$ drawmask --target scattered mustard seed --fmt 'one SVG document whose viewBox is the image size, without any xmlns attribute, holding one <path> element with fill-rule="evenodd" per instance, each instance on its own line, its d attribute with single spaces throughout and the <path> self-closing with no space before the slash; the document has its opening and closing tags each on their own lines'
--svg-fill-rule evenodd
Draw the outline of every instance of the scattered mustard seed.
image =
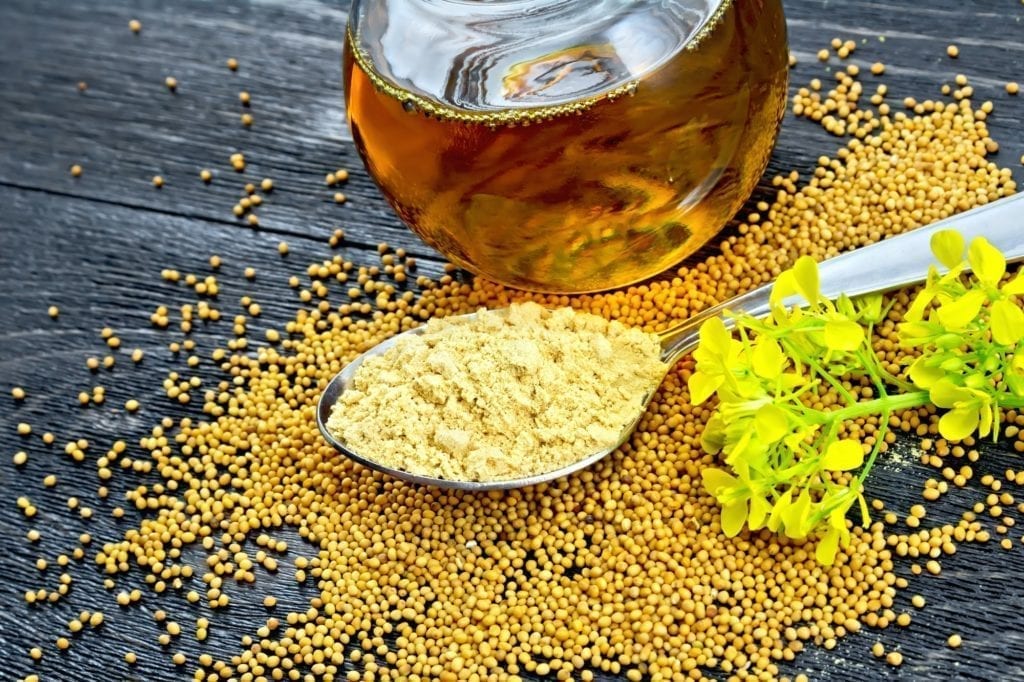
<svg viewBox="0 0 1024 682">
<path fill-rule="evenodd" d="M 124 654 L 124 659 L 127 664 L 133 665 L 137 663 L 137 656 L 133 651 L 129 651 Z"/>
<path fill-rule="evenodd" d="M 172 76 L 165 77 L 164 83 L 168 90 L 175 92 L 178 86 L 178 82 L 176 78 Z"/>
<path fill-rule="evenodd" d="M 279 254 L 283 256 L 289 254 L 289 246 L 287 242 L 282 241 L 278 244 L 278 248 Z"/>
<path fill-rule="evenodd" d="M 252 114 L 246 112 L 241 115 L 241 121 L 242 125 L 246 127 L 250 127 L 254 121 Z"/>
<path fill-rule="evenodd" d="M 26 451 L 18 451 L 12 456 L 12 461 L 15 466 L 23 466 L 28 461 L 28 457 Z"/>
<path fill-rule="evenodd" d="M 140 404 L 138 400 L 134 399 L 130 399 L 125 402 L 125 409 L 129 412 L 137 412 L 140 408 Z"/>
<path fill-rule="evenodd" d="M 333 197 L 335 203 L 341 204 L 346 202 L 347 198 L 345 194 L 341 192 L 336 192 Z"/>
<path fill-rule="evenodd" d="M 1006 91 L 1009 95 L 1017 95 L 1020 90 L 1020 85 L 1016 82 L 1008 82 L 1005 87 Z"/>
<path fill-rule="evenodd" d="M 75 164 L 70 167 L 70 172 L 72 176 L 77 178 L 81 176 L 83 171 L 82 166 L 78 164 Z"/>
<path fill-rule="evenodd" d="M 24 400 L 26 396 L 26 392 L 21 386 L 16 386 L 11 389 L 11 394 L 14 400 L 20 401 Z"/>
<path fill-rule="evenodd" d="M 952 44 L 947 47 L 946 51 L 947 55 L 951 58 L 957 58 L 959 55 L 959 48 L 955 45 Z"/>
<path fill-rule="evenodd" d="M 207 169 L 202 169 L 199 174 L 201 179 L 204 183 L 209 183 L 212 181 L 213 175 L 211 171 Z"/>
<path fill-rule="evenodd" d="M 226 62 L 227 67 L 232 71 L 237 71 L 239 64 L 238 60 L 232 57 L 227 59 Z"/>
<path fill-rule="evenodd" d="M 265 178 L 261 180 L 260 186 L 263 192 L 269 192 L 273 190 L 274 186 L 273 181 L 269 178 Z"/>
<path fill-rule="evenodd" d="M 140 33 L 141 29 L 142 29 L 142 25 L 140 21 L 136 19 L 131 19 L 129 22 L 129 27 L 132 32 L 136 34 Z"/>
<path fill-rule="evenodd" d="M 157 189 L 162 188 L 164 184 L 164 180 L 162 176 L 157 175 L 152 178 L 152 183 Z"/>
</svg>

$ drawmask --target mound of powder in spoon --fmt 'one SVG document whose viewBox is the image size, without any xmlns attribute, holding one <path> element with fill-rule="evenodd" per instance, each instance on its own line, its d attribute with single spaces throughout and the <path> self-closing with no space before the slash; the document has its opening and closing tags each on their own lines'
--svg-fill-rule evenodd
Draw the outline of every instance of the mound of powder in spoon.
<svg viewBox="0 0 1024 682">
<path fill-rule="evenodd" d="M 639 414 L 647 394 L 656 388 L 664 376 L 658 336 L 568 308 L 550 310 L 533 303 L 520 303 L 499 311 L 481 311 L 472 319 L 431 320 L 419 334 L 405 336 L 383 354 L 367 359 L 357 370 L 349 387 L 333 407 L 327 429 L 353 451 L 387 466 L 422 475 L 462 481 L 491 481 L 512 479 L 553 471 L 618 443 L 622 430 Z"/>
</svg>

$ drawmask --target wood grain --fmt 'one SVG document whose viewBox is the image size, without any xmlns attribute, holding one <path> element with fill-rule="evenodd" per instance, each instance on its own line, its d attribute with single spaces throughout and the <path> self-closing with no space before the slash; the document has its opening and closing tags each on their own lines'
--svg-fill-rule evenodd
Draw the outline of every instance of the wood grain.
<svg viewBox="0 0 1024 682">
<path fill-rule="evenodd" d="M 163 397 L 158 382 L 182 361 L 166 350 L 170 334 L 152 329 L 147 319 L 154 306 L 189 300 L 184 288 L 159 280 L 162 267 L 206 274 L 211 253 L 225 258 L 220 278 L 225 311 L 242 295 L 251 295 L 265 310 L 253 337 L 290 319 L 301 304 L 286 279 L 331 254 L 325 241 L 336 225 L 346 228 L 346 257 L 369 264 L 380 240 L 403 246 L 420 257 L 423 273 L 438 274 L 443 261 L 400 225 L 361 168 L 344 124 L 339 57 L 346 3 L 319 1 L 207 2 L 8 0 L 0 6 L 0 314 L 0 577 L 0 652 L 6 663 L 3 680 L 37 672 L 44 679 L 178 680 L 187 676 L 158 645 L 152 611 L 161 607 L 186 626 L 206 612 L 176 599 L 155 598 L 148 589 L 141 608 L 118 609 L 90 560 L 72 564 L 72 595 L 55 606 L 26 606 L 24 590 L 55 583 L 59 570 L 36 571 L 34 560 L 69 551 L 85 531 L 98 543 L 117 537 L 139 521 L 134 510 L 116 522 L 109 512 L 136 478 L 116 477 L 108 501 L 96 501 L 95 465 L 74 463 L 62 453 L 67 439 L 87 438 L 94 458 L 119 437 L 135 443 L 159 416 L 189 414 Z M 834 35 L 860 41 L 852 62 L 864 68 L 883 60 L 892 99 L 937 97 L 940 85 L 961 71 L 970 76 L 978 101 L 991 98 L 997 105 L 989 126 L 1003 147 L 994 158 L 1022 179 L 1019 160 L 1024 150 L 1024 97 L 1010 98 L 1002 88 L 1007 80 L 1024 81 L 1024 7 L 1013 0 L 898 2 L 795 0 L 786 3 L 792 48 L 799 61 L 792 74 L 792 89 L 836 66 L 818 64 L 815 55 Z M 845 637 L 833 651 L 811 647 L 785 670 L 819 679 L 1024 679 L 1018 654 L 1024 633 L 1024 544 L 1010 553 L 993 546 L 963 545 L 938 577 L 911 577 L 907 562 L 897 570 L 912 580 L 895 608 L 914 611 L 913 625 Z M 260 575 L 255 589 L 236 590 L 229 611 L 212 616 L 211 638 L 202 649 L 223 657 L 238 652 L 240 636 L 254 631 L 266 616 L 261 597 L 272 592 L 282 601 L 276 612 L 304 609 L 316 585 L 296 585 L 287 561 L 278 576 Z M 768 173 L 810 170 L 820 154 L 831 154 L 843 143 L 812 123 L 787 119 Z M 884 464 L 871 480 L 879 496 L 897 510 L 914 503 L 921 481 L 934 474 L 908 462 Z M 261 229 L 244 228 L 230 212 L 245 182 L 273 177 L 276 187 L 260 211 Z M 113 371 L 88 372 L 84 358 L 106 352 L 97 330 L 113 326 L 128 348 L 143 348 L 147 358 L 137 367 L 122 352 Z M 52 643 L 81 609 L 102 609 L 108 616 L 102 631 L 81 635 L 67 653 L 58 654 Z M 954 520 L 985 493 L 975 485 L 929 507 L 930 520 Z M 975 475 L 1022 466 L 1005 447 L 987 447 Z M 322 176 L 339 166 L 350 169 L 349 204 L 336 205 Z M 904 651 L 906 663 L 898 670 L 874 660 L 868 650 L 876 639 Z M 80 409 L 75 395 L 98 384 L 108 387 L 106 404 Z M 196 341 L 207 350 L 231 332 L 223 326 L 197 329 Z M 41 516 L 27 525 L 14 501 L 25 493 L 37 503 Z M 95 507 L 94 519 L 86 522 L 65 508 L 70 494 Z M 253 128 L 241 127 L 238 92 L 252 92 Z M 242 176 L 229 169 L 228 156 L 243 151 L 250 164 Z M 16 405 L 7 392 L 12 384 L 26 387 L 28 400 Z M 925 594 L 929 606 L 919 613 L 907 605 L 911 594 Z M 32 423 L 37 435 L 22 439 L 13 429 L 20 420 Z M 200 649 L 188 634 L 179 646 L 193 662 Z M 944 645 L 952 631 L 964 636 L 964 648 L 954 652 Z M 17 470 L 9 460 L 17 449 L 29 452 L 29 463 Z M 136 416 L 119 409 L 128 396 L 145 406 Z M 26 651 L 37 644 L 47 651 L 42 663 L 32 664 Z M 201 167 L 215 170 L 215 182 L 205 186 L 197 177 Z M 207 381 L 219 379 L 218 369 L 203 364 L 198 373 Z M 37 546 L 23 539 L 30 525 L 44 534 Z M 296 553 L 311 552 L 294 533 L 286 538 Z M 37 436 L 45 430 L 57 434 L 57 444 L 47 448 Z M 169 74 L 181 83 L 173 95 L 162 84 Z M 129 18 L 143 21 L 141 36 L 128 32 Z M 130 668 L 121 658 L 130 648 L 141 662 Z M 53 490 L 40 483 L 48 472 L 60 476 Z M 945 57 L 950 42 L 961 46 L 960 59 Z M 259 271 L 253 283 L 240 275 L 246 265 Z M 135 586 L 134 574 L 119 579 L 118 590 Z M 223 62 L 236 56 L 242 67 L 232 74 Z M 73 162 L 85 167 L 81 179 L 67 173 Z M 282 259 L 276 247 L 283 238 L 292 248 Z M 62 308 L 54 321 L 44 312 L 51 303 Z M 167 181 L 160 191 L 150 183 L 156 173 Z M 764 182 L 752 201 L 772 194 Z"/>
</svg>

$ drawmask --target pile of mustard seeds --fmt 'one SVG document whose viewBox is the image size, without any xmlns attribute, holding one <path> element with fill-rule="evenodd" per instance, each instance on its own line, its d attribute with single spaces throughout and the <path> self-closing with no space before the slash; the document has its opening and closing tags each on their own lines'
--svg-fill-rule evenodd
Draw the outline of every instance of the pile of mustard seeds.
<svg viewBox="0 0 1024 682">
<path fill-rule="evenodd" d="M 881 90 L 864 106 L 857 74 L 847 68 L 829 92 L 810 84 L 793 109 L 850 140 L 802 182 L 797 173 L 774 178 L 776 198 L 758 205 L 715 255 L 666 279 L 600 295 L 548 296 L 512 291 L 490 282 L 418 279 L 419 292 L 401 292 L 393 270 L 360 268 L 337 256 L 309 266 L 307 284 L 294 280 L 306 307 L 266 344 L 247 343 L 245 317 L 232 321 L 236 339 L 209 354 L 226 372 L 221 385 L 201 392 L 184 370 L 164 382 L 169 399 L 202 404 L 202 418 L 161 421 L 136 449 L 118 443 L 96 463 L 102 477 L 158 471 L 163 483 L 133 489 L 128 501 L 149 515 L 121 539 L 90 539 L 98 566 L 115 582 L 121 574 L 142 572 L 154 591 L 175 593 L 200 579 L 206 587 L 187 596 L 217 609 L 228 607 L 235 585 L 254 582 L 254 566 L 293 562 L 298 581 L 314 580 L 320 590 L 307 610 L 269 617 L 228 661 L 203 654 L 192 667 L 195 680 L 406 680 L 519 679 L 524 674 L 590 681 L 599 670 L 637 680 L 696 680 L 710 670 L 737 679 L 771 680 L 809 644 L 831 650 L 848 632 L 910 624 L 910 615 L 895 610 L 897 592 L 910 584 L 894 572 L 895 560 L 908 561 L 914 574 L 937 574 L 959 543 L 1009 536 L 1015 500 L 1008 488 L 1024 484 L 1024 471 L 981 480 L 992 493 L 954 524 L 930 525 L 923 506 L 904 518 L 876 503 L 874 524 L 852 529 L 853 541 L 828 569 L 814 562 L 814 543 L 795 542 L 763 532 L 727 538 L 720 532 L 718 504 L 701 488 L 700 471 L 715 462 L 698 444 L 710 406 L 690 406 L 685 383 L 694 367 L 687 357 L 668 373 L 631 440 L 592 468 L 551 484 L 485 495 L 405 485 L 339 457 L 316 433 L 315 403 L 328 380 L 367 347 L 426 320 L 529 300 L 573 308 L 649 332 L 660 330 L 728 297 L 769 281 L 803 253 L 823 258 L 1015 192 L 1010 173 L 987 158 L 997 148 L 984 123 L 992 105 L 975 106 L 969 96 L 917 103 L 893 114 Z M 893 426 L 921 436 L 922 460 L 940 471 L 921 493 L 925 503 L 972 479 L 973 440 L 950 444 L 937 436 L 937 414 L 924 409 L 893 416 Z M 214 323 L 221 317 L 214 300 L 201 296 L 177 310 L 156 309 L 154 325 L 181 331 L 171 345 L 196 358 L 201 351 L 190 337 L 193 319 Z M 875 349 L 895 371 L 903 357 L 894 332 L 911 294 L 894 293 L 888 319 L 875 328 Z M 294 527 L 319 550 L 305 557 L 273 540 L 276 528 Z M 1016 449 L 1024 449 L 1024 415 L 1006 410 L 1002 422 Z M 332 281 L 351 271 L 360 302 L 339 303 Z M 198 571 L 181 559 L 182 550 L 195 544 L 206 550 L 207 561 Z M 903 654 L 879 643 L 872 651 L 893 667 L 903 664 Z M 851 428 L 867 443 L 879 425 L 868 418 Z M 67 624 L 70 638 L 94 619 L 88 614 Z M 69 442 L 69 455 L 78 459 L 88 444 Z M 115 603 L 130 610 L 138 600 L 129 592 Z M 216 278 L 194 281 L 208 293 Z"/>
<path fill-rule="evenodd" d="M 328 429 L 355 452 L 386 466 L 416 474 L 459 481 L 496 481 L 525 478 L 558 470 L 619 443 L 623 429 L 633 422 L 664 374 L 658 337 L 594 315 L 563 308 L 551 311 L 529 301 L 501 311 L 482 311 L 467 321 L 430 320 L 421 333 L 404 337 L 397 345 L 361 364 L 348 388 L 333 407 Z"/>
</svg>

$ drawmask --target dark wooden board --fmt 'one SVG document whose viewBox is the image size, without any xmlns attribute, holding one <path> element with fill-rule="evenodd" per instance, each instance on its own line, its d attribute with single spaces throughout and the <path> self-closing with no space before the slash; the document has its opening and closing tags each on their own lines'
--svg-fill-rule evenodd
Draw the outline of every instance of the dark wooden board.
<svg viewBox="0 0 1024 682">
<path fill-rule="evenodd" d="M 172 335 L 152 329 L 147 319 L 153 307 L 189 299 L 183 288 L 159 280 L 162 267 L 209 274 L 208 256 L 220 254 L 223 309 L 247 293 L 265 309 L 257 330 L 283 325 L 301 304 L 285 280 L 331 254 L 325 240 L 336 225 L 346 228 L 348 258 L 370 264 L 380 240 L 403 246 L 421 257 L 422 273 L 439 274 L 441 260 L 400 225 L 363 171 L 344 126 L 340 65 L 345 2 L 110 2 L 7 0 L 0 7 L 0 314 L 0 571 L 0 652 L 6 664 L 0 680 L 37 672 L 45 679 L 184 679 L 188 671 L 174 668 L 158 645 L 151 611 L 162 608 L 187 625 L 204 611 L 147 593 L 141 608 L 118 609 L 90 560 L 74 565 L 72 594 L 57 606 L 26 606 L 24 590 L 57 581 L 54 567 L 39 575 L 33 562 L 69 550 L 86 530 L 99 542 L 116 538 L 140 518 L 132 511 L 119 523 L 108 514 L 131 477 L 117 477 L 108 500 L 95 505 L 95 466 L 70 462 L 62 446 L 71 437 L 89 439 L 95 452 L 119 437 L 134 443 L 162 414 L 188 414 L 153 389 L 177 362 L 165 346 Z M 1024 144 L 1024 97 L 1009 98 L 1002 87 L 1007 80 L 1024 81 L 1024 6 L 1014 0 L 915 3 L 787 1 L 792 49 L 797 57 L 793 88 L 826 71 L 813 55 L 834 36 L 861 40 L 853 61 L 863 67 L 884 60 L 892 98 L 937 96 L 939 86 L 960 71 L 970 76 L 978 101 L 991 98 L 998 106 L 989 126 L 1003 147 L 995 158 L 1019 173 Z M 914 578 L 899 604 L 905 609 L 909 594 L 924 593 L 929 603 L 909 627 L 847 636 L 833 652 L 810 647 L 786 672 L 808 672 L 813 679 L 1024 679 L 1019 656 L 1024 625 L 1024 552 L 965 544 L 939 576 Z M 298 588 L 287 568 L 277 578 L 261 574 L 253 591 L 234 591 L 231 608 L 215 617 L 206 650 L 229 657 L 265 617 L 261 596 L 272 592 L 283 601 L 277 612 L 303 608 L 316 586 Z M 819 155 L 832 153 L 842 143 L 811 123 L 787 119 L 768 173 L 810 169 Z M 898 510 L 916 501 L 917 485 L 934 472 L 915 465 L 885 465 L 871 478 L 874 491 Z M 277 187 L 260 210 L 261 230 L 245 228 L 229 213 L 245 182 L 271 176 Z M 105 353 L 98 331 L 104 324 L 115 328 L 127 347 L 146 350 L 145 362 L 135 367 L 122 352 L 113 371 L 87 372 L 84 358 Z M 67 620 L 83 609 L 101 609 L 108 615 L 102 633 L 88 632 L 61 655 L 52 646 Z M 929 508 L 934 517 L 953 519 L 985 494 L 975 486 Z M 337 166 L 351 170 L 347 205 L 336 205 L 322 177 Z M 988 446 L 977 474 L 1021 467 L 1018 455 Z M 905 652 L 906 664 L 896 671 L 875 660 L 867 650 L 878 639 Z M 109 387 L 106 405 L 80 409 L 75 395 L 99 384 Z M 59 436 L 53 447 L 14 434 L 19 420 Z M 85 522 L 67 511 L 63 501 L 73 493 L 96 508 L 95 519 Z M 248 131 L 239 124 L 239 90 L 252 92 L 255 123 Z M 41 515 L 27 525 L 14 501 L 30 493 Z M 205 349 L 229 332 L 223 325 L 194 334 Z M 228 156 L 243 151 L 250 163 L 243 177 L 230 170 Z M 128 396 L 142 400 L 144 409 L 131 417 L 118 408 Z M 965 646 L 955 653 L 943 644 L 951 631 L 963 634 Z M 17 471 L 9 457 L 20 448 L 30 452 L 29 464 Z M 25 386 L 30 398 L 16 405 L 8 394 L 11 385 Z M 193 660 L 199 649 L 193 638 L 183 635 L 180 648 Z M 31 664 L 26 651 L 37 644 L 47 650 L 41 664 Z M 44 534 L 38 546 L 23 539 L 30 525 Z M 141 662 L 131 669 L 120 658 L 131 647 Z M 209 187 L 197 177 L 201 167 L 216 171 Z M 173 96 L 162 84 L 168 74 L 181 83 Z M 944 56 L 949 42 L 962 48 L 958 61 Z M 127 31 L 132 17 L 144 22 L 140 37 Z M 293 555 L 305 551 L 298 536 L 287 537 Z M 41 478 L 58 473 L 56 489 L 43 488 Z M 229 55 L 242 63 L 236 74 L 223 65 Z M 241 277 L 245 265 L 258 269 L 255 282 Z M 80 179 L 67 174 L 73 162 L 86 168 Z M 63 311 L 55 322 L 44 311 L 53 303 Z M 154 173 L 167 179 L 162 191 L 150 185 Z M 282 238 L 292 246 L 287 258 L 276 251 Z M 212 381 L 218 370 L 204 366 L 199 373 Z"/>
</svg>

